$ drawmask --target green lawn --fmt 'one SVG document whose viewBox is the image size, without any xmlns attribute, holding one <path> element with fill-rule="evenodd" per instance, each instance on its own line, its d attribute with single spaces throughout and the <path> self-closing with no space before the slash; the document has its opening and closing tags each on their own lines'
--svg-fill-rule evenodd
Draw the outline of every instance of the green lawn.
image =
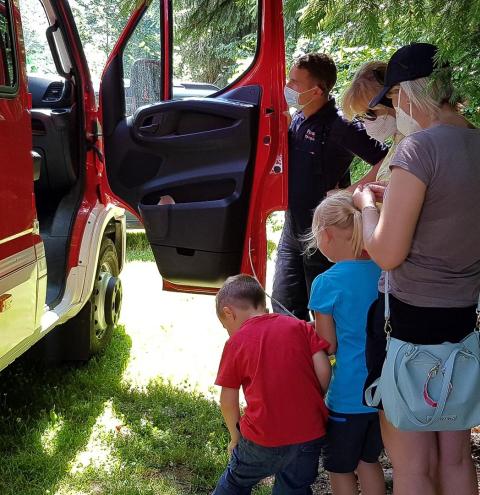
<svg viewBox="0 0 480 495">
<path fill-rule="evenodd" d="M 120 326 L 116 331 L 112 344 L 104 356 L 80 367 L 64 366 L 50 367 L 34 366 L 24 360 L 16 363 L 2 373 L 0 392 L 2 411 L 0 422 L 0 491 L 1 495 L 80 494 L 163 494 L 208 493 L 227 460 L 225 449 L 227 437 L 216 403 L 194 392 L 182 390 L 158 379 L 151 381 L 144 389 L 133 388 L 121 379 L 129 358 L 131 340 Z"/>
<path fill-rule="evenodd" d="M 152 256 L 139 233 L 129 235 L 129 242 L 138 248 L 129 252 L 129 260 L 123 272 L 124 300 L 121 322 L 106 353 L 84 365 L 39 365 L 20 358 L 0 374 L 0 495 L 174 495 L 210 493 L 227 462 L 228 432 L 224 426 L 216 400 L 218 392 L 212 386 L 222 347 L 227 335 L 216 320 L 212 297 L 166 293 L 161 291 L 161 281 L 154 263 L 141 261 Z M 269 492 L 264 486 L 257 494 Z"/>
</svg>

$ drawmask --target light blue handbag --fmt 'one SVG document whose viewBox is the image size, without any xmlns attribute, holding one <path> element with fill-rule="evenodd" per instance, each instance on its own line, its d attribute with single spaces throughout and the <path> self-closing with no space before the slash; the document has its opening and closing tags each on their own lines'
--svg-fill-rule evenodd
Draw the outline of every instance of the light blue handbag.
<svg viewBox="0 0 480 495">
<path fill-rule="evenodd" d="M 437 345 L 419 345 L 410 343 L 391 337 L 390 312 L 388 294 L 389 279 L 387 271 L 385 278 L 385 328 L 387 344 L 387 353 L 380 378 L 365 390 L 365 400 L 368 405 L 375 407 L 382 401 L 385 414 L 389 422 L 398 429 L 412 431 L 441 431 L 466 430 L 480 424 L 480 296 L 477 308 L 477 323 L 474 331 L 457 344 L 447 342 Z"/>
</svg>

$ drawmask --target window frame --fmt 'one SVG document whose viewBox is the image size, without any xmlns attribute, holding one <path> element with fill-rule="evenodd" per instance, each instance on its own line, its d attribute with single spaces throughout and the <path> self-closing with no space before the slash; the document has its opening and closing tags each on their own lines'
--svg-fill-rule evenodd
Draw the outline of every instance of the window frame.
<svg viewBox="0 0 480 495">
<path fill-rule="evenodd" d="M 18 52 L 17 39 L 15 25 L 15 19 L 13 13 L 13 0 L 4 0 L 8 17 L 7 18 L 7 25 L 10 29 L 10 31 L 12 38 L 12 53 L 15 84 L 11 86 L 0 85 L 0 97 L 5 98 L 14 98 L 18 95 L 19 87 L 19 75 Z"/>
</svg>

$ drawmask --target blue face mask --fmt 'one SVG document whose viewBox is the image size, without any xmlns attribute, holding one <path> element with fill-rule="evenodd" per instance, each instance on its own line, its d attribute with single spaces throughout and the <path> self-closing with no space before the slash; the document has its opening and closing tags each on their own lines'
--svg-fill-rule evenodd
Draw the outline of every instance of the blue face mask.
<svg viewBox="0 0 480 495">
<path fill-rule="evenodd" d="M 292 89 L 285 85 L 284 90 L 284 94 L 287 105 L 296 109 L 301 110 L 311 102 L 313 98 L 305 104 L 300 104 L 299 101 L 300 96 L 305 94 L 317 88 L 314 87 L 302 93 L 300 93 Z"/>
</svg>

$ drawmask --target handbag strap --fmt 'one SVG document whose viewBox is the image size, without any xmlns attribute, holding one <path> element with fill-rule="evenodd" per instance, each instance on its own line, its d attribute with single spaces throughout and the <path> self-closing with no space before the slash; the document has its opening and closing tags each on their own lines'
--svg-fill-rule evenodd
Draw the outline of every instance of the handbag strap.
<svg viewBox="0 0 480 495">
<path fill-rule="evenodd" d="M 365 402 L 368 406 L 373 407 L 377 407 L 381 400 L 381 392 L 379 384 L 380 382 L 380 378 L 377 378 L 373 383 L 366 388 L 364 395 Z"/>
<path fill-rule="evenodd" d="M 385 271 L 384 286 L 385 293 L 384 294 L 385 301 L 384 308 L 384 318 L 385 320 L 384 329 L 387 339 L 387 350 L 388 348 L 389 340 L 391 335 L 392 329 L 390 322 L 390 315 L 389 292 L 389 271 Z M 480 296 L 479 298 L 479 309 L 480 307 Z"/>
<path fill-rule="evenodd" d="M 480 331 L 480 295 L 479 293 L 479 297 L 476 310 L 477 317 L 476 321 L 476 325 L 475 329 L 476 331 Z"/>
</svg>

